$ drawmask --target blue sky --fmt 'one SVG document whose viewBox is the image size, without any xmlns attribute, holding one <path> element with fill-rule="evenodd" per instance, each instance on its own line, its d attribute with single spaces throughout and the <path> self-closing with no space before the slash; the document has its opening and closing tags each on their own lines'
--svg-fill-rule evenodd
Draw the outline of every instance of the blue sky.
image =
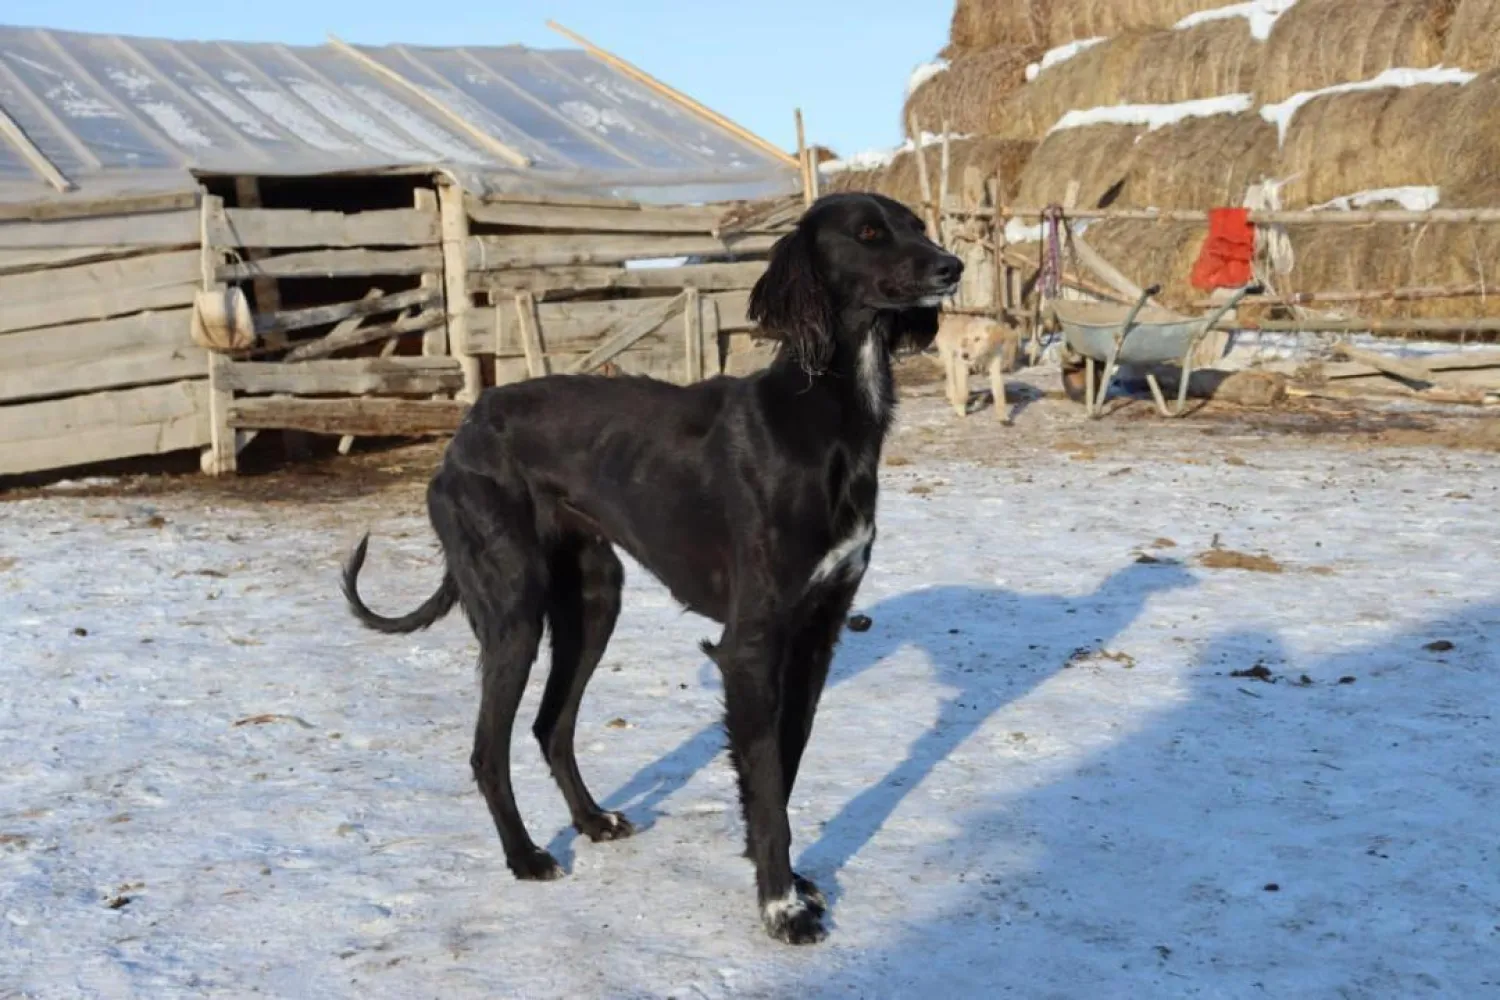
<svg viewBox="0 0 1500 1000">
<path fill-rule="evenodd" d="M 36 25 L 61 29 L 192 39 L 217 39 L 316 44 L 330 31 L 353 43 L 474 44 L 518 43 L 536 47 L 560 47 L 569 44 L 543 26 L 549 16 L 782 147 L 795 148 L 793 108 L 802 106 L 811 140 L 844 153 L 895 145 L 900 139 L 898 120 L 907 77 L 914 66 L 930 59 L 945 42 L 952 4 L 930 0 L 852 0 L 728 2 L 705 0 L 545 0 L 539 3 L 358 0 L 251 0 L 221 7 L 203 0 L 158 0 L 136 4 L 125 0 L 2 0 L 0 23 Z"/>
</svg>

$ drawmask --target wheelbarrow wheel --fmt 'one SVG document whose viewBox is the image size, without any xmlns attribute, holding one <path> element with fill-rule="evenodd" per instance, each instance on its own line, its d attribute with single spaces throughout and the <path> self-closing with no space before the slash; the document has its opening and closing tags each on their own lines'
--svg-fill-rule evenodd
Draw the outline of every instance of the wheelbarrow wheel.
<svg viewBox="0 0 1500 1000">
<path fill-rule="evenodd" d="M 1062 389 L 1067 399 L 1072 402 L 1081 404 L 1086 402 L 1087 366 L 1080 358 L 1075 365 L 1064 365 L 1061 370 Z M 1096 399 L 1101 390 L 1103 379 L 1103 365 L 1097 363 L 1094 367 L 1094 386 Z"/>
</svg>

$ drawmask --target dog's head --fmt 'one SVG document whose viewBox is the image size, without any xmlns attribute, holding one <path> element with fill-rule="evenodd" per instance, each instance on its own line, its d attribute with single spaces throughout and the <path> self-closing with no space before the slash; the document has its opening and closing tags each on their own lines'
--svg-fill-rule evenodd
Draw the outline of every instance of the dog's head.
<svg viewBox="0 0 1500 1000">
<path fill-rule="evenodd" d="M 876 194 L 844 193 L 823 196 L 808 209 L 794 230 L 775 244 L 766 270 L 751 292 L 749 316 L 769 332 L 782 336 L 800 362 L 810 370 L 822 370 L 834 352 L 836 336 L 863 339 L 867 329 L 845 329 L 839 318 L 853 310 L 878 316 L 888 349 L 925 349 L 937 334 L 940 302 L 956 290 L 964 267 L 960 260 L 931 241 L 917 215 L 900 203 Z"/>
</svg>

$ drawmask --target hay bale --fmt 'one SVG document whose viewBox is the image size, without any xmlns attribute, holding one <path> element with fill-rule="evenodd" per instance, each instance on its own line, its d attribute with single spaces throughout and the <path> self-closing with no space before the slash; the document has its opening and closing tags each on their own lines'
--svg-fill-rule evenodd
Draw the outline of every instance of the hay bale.
<svg viewBox="0 0 1500 1000">
<path fill-rule="evenodd" d="M 1174 209 L 1207 209 L 1219 206 L 1240 205 L 1249 186 L 1275 173 L 1278 156 L 1277 129 L 1252 111 L 1240 114 L 1192 118 L 1144 134 L 1137 142 L 1119 207 Z"/>
<path fill-rule="evenodd" d="M 993 132 L 993 113 L 1003 100 L 1026 84 L 1025 70 L 1042 53 L 1035 47 L 997 46 L 955 58 L 946 70 L 933 75 L 913 91 L 902 109 L 902 130 L 910 138 L 913 114 L 924 131 L 939 132 L 945 120 L 950 132 L 966 134 L 989 134 Z"/>
<path fill-rule="evenodd" d="M 976 87 L 964 90 L 971 99 L 981 101 L 985 131 L 1014 137 L 1040 139 L 1067 111 L 1119 104 L 1169 104 L 1254 90 L 1263 45 L 1254 39 L 1244 18 L 1230 18 L 1208 22 L 1180 31 L 1130 32 L 1107 40 L 1041 72 L 1034 81 L 1008 95 L 989 94 Z"/>
<path fill-rule="evenodd" d="M 1193 306 L 1204 294 L 1191 286 L 1190 277 L 1207 229 L 1202 223 L 1140 222 L 1125 220 L 1109 220 L 1088 226 L 1085 232 L 1088 243 L 1142 289 L 1156 282 L 1162 285 L 1162 291 L 1158 298 L 1164 305 L 1192 313 L 1198 312 Z"/>
<path fill-rule="evenodd" d="M 1441 187 L 1443 205 L 1457 207 L 1500 207 L 1500 69 L 1487 71 L 1459 89 L 1448 113 L 1446 155 L 1442 173 L 1435 180 Z"/>
<path fill-rule="evenodd" d="M 1256 95 L 1258 103 L 1278 103 L 1300 92 L 1369 79 L 1393 67 L 1422 68 L 1439 65 L 1443 59 L 1442 37 L 1453 10 L 1454 0 L 1300 0 L 1276 21 L 1268 38 L 1257 81 Z M 1493 45 L 1493 35 L 1486 42 Z"/>
<path fill-rule="evenodd" d="M 1110 37 L 1132 31 L 1170 28 L 1187 15 L 1224 6 L 1224 0 L 1052 0 L 1047 35 L 1048 44 L 1057 46 L 1081 39 L 1105 36 Z"/>
<path fill-rule="evenodd" d="M 1291 235 L 1297 258 L 1292 272 L 1277 281 L 1277 291 L 1301 293 L 1384 289 L 1424 286 L 1458 286 L 1495 283 L 1500 265 L 1500 233 L 1495 226 L 1438 224 L 1423 226 L 1332 227 L 1293 229 Z M 1344 311 L 1361 317 L 1398 319 L 1418 317 L 1479 318 L 1500 316 L 1500 290 L 1496 295 L 1394 302 L 1361 302 L 1344 305 L 1314 306 L 1321 311 Z"/>
<path fill-rule="evenodd" d="M 1126 180 L 1130 170 L 1137 142 L 1145 132 L 1144 126 L 1101 124 L 1052 132 L 1036 148 L 1020 176 L 1016 198 L 1019 205 L 1029 208 L 1039 208 L 1052 203 L 1063 203 L 1069 183 L 1076 180 L 1080 184 L 1075 208 L 1098 208 L 1103 199 Z"/>
<path fill-rule="evenodd" d="M 1474 71 L 1482 71 L 1500 68 L 1500 0 L 1460 0 L 1448 32 L 1443 63 Z"/>
<path fill-rule="evenodd" d="M 950 25 L 950 44 L 944 51 L 944 58 L 954 59 L 996 47 L 1046 47 L 1050 0 L 958 0 Z"/>
<path fill-rule="evenodd" d="M 1291 122 L 1279 155 L 1278 175 L 1289 180 L 1281 193 L 1284 205 L 1290 208 L 1322 204 L 1339 197 L 1370 190 L 1437 183 L 1447 173 L 1449 121 L 1462 86 L 1445 84 L 1332 93 L 1316 98 L 1300 108 Z"/>
</svg>

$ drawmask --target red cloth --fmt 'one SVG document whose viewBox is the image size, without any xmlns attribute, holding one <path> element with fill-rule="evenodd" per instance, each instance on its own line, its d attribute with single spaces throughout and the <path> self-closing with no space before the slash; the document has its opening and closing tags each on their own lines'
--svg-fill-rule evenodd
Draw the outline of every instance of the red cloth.
<svg viewBox="0 0 1500 1000">
<path fill-rule="evenodd" d="M 1253 225 L 1249 221 L 1249 210 L 1245 208 L 1215 208 L 1208 213 L 1209 231 L 1192 272 L 1191 283 L 1196 288 L 1204 291 L 1223 287 L 1239 287 L 1249 284 L 1252 279 L 1252 262 L 1255 238 Z"/>
</svg>

